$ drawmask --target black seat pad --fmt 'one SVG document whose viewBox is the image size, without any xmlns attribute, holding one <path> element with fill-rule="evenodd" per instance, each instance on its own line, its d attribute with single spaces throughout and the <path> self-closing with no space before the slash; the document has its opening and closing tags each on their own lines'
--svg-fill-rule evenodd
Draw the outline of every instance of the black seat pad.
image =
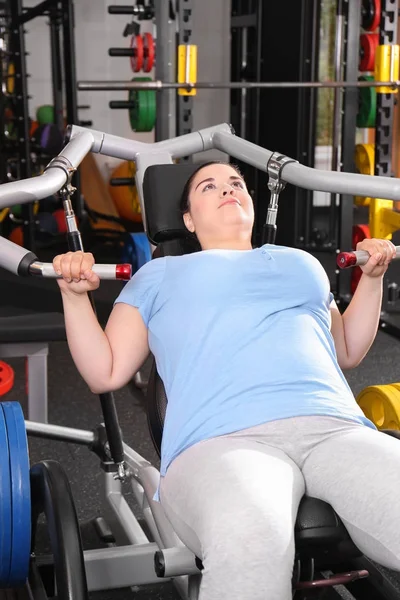
<svg viewBox="0 0 400 600">
<path fill-rule="evenodd" d="M 41 342 L 66 341 L 66 334 L 63 314 L 59 313 L 41 313 L 28 311 L 20 308 L 6 307 L 0 307 L 0 343 L 26 343 Z"/>
<path fill-rule="evenodd" d="M 318 546 L 335 546 L 344 541 L 349 540 L 349 535 L 342 522 L 332 507 L 327 503 L 321 500 L 307 496 L 303 496 L 299 506 L 295 527 L 295 538 L 296 546 L 300 551 L 303 547 Z"/>
</svg>

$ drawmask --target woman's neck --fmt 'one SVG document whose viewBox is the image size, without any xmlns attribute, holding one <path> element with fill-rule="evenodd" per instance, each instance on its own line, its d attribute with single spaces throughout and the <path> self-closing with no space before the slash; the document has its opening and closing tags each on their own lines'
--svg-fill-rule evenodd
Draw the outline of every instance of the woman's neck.
<svg viewBox="0 0 400 600">
<path fill-rule="evenodd" d="M 233 250 L 252 250 L 253 248 L 252 243 L 251 245 L 251 240 L 231 240 L 233 241 L 206 242 L 201 244 L 202 250 L 220 249 Z"/>
</svg>

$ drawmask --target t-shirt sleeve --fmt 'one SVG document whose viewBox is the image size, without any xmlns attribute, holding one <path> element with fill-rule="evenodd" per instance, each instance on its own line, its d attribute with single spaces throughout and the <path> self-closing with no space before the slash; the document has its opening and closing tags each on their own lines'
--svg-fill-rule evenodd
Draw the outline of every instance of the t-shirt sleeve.
<svg viewBox="0 0 400 600">
<path fill-rule="evenodd" d="M 164 276 L 166 262 L 166 258 L 156 258 L 143 265 L 134 275 L 130 281 L 126 284 L 113 304 L 122 303 L 128 304 L 138 309 L 147 328 L 152 315 L 153 306 Z"/>
</svg>

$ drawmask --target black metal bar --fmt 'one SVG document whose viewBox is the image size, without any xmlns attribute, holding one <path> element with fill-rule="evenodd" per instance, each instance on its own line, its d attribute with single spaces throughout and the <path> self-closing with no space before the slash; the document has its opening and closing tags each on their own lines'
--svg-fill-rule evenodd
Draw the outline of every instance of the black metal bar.
<svg viewBox="0 0 400 600">
<path fill-rule="evenodd" d="M 303 8 L 301 18 L 301 46 L 299 80 L 305 82 L 308 78 L 315 82 L 319 77 L 318 67 L 319 57 L 319 38 L 320 4 L 319 0 L 313 0 L 309 2 L 303 2 Z M 297 150 L 296 155 L 303 165 L 314 167 L 315 161 L 316 133 L 316 119 L 318 91 L 314 89 L 299 89 L 298 101 L 297 138 Z M 314 212 L 313 199 L 314 193 L 310 190 L 302 190 L 296 187 L 293 219 L 295 223 L 294 242 L 301 247 L 309 247 L 311 240 L 311 231 L 313 226 Z"/>
<path fill-rule="evenodd" d="M 344 0 L 337 0 L 336 19 L 335 54 L 334 76 L 337 81 L 343 79 L 343 61 L 345 42 L 344 44 L 345 21 L 347 9 Z M 342 129 L 342 110 L 343 98 L 341 89 L 335 89 L 334 94 L 334 101 L 332 141 L 332 152 L 331 169 L 335 171 L 340 170 L 340 159 L 339 155 Z M 329 240 L 336 245 L 337 235 L 338 212 L 337 205 L 337 194 L 330 194 L 329 227 Z"/>
<path fill-rule="evenodd" d="M 109 102 L 109 108 L 112 109 L 130 109 L 135 107 L 135 103 L 128 100 L 115 100 Z"/>
<path fill-rule="evenodd" d="M 60 30 L 61 24 L 59 7 L 56 3 L 50 10 L 50 36 L 51 58 L 52 83 L 53 93 L 54 121 L 60 131 L 63 131 L 64 127 L 63 102 L 63 83 L 62 70 L 61 51 Z"/>
<path fill-rule="evenodd" d="M 375 175 L 386 176 L 392 176 L 392 151 L 393 123 L 396 94 L 377 93 L 377 104 L 375 134 Z M 381 7 L 382 13 L 380 26 L 379 41 L 379 45 L 391 45 L 396 44 L 397 38 L 398 10 L 398 0 L 383 0 Z"/>
<path fill-rule="evenodd" d="M 6 146 L 7 141 L 6 130 L 5 107 L 6 109 L 6 96 L 2 91 L 6 82 L 4 80 L 3 76 L 6 75 L 6 69 L 1 67 L 0 72 L 0 183 L 6 182 L 7 178 L 8 164 L 8 154 Z M 7 31 L 10 26 L 10 19 L 8 14 L 6 5 L 3 5 L 0 9 L 0 25 L 1 33 L 4 34 L 4 37 L 7 41 Z M 5 65 L 7 64 L 7 54 L 9 50 L 8 45 L 9 44 L 3 43 L 3 46 L 0 50 L 0 64 Z"/>
<path fill-rule="evenodd" d="M 256 60 L 256 66 L 255 77 L 256 81 L 261 81 L 262 77 L 262 56 L 263 2 L 259 0 L 256 5 L 255 12 L 250 18 L 254 16 L 256 20 L 255 29 L 256 34 L 255 39 L 255 46 L 254 48 Z M 261 101 L 262 92 L 260 88 L 248 96 L 247 100 L 250 110 L 254 115 L 252 121 L 253 130 L 252 135 L 254 142 L 259 145 L 261 140 L 260 137 L 261 129 L 260 125 Z M 253 169 L 254 175 L 254 198 L 262 197 L 266 203 L 268 195 L 266 188 L 263 185 L 263 176 L 265 182 L 265 175 L 256 169 Z M 273 243 L 275 243 L 276 237 L 276 228 L 273 235 Z M 251 54 L 247 54 L 247 62 L 251 61 Z M 254 236 L 257 243 L 258 232 L 256 227 L 256 231 Z M 248 30 L 248 37 L 251 37 L 250 30 Z M 244 16 L 246 23 L 246 14 Z M 257 223 L 256 215 L 255 219 Z"/>
<path fill-rule="evenodd" d="M 142 12 L 139 7 L 126 5 L 113 5 L 108 7 L 108 12 L 109 14 L 120 15 L 137 15 L 141 13 Z"/>
<path fill-rule="evenodd" d="M 31 8 L 23 9 L 20 14 L 18 21 L 19 24 L 23 25 L 30 21 L 39 16 L 45 16 L 57 0 L 44 0 L 44 1 Z M 15 1 L 12 0 L 11 4 Z"/>
<path fill-rule="evenodd" d="M 114 48 L 109 48 L 108 53 L 110 57 L 131 57 L 135 56 L 135 49 L 133 48 L 120 48 L 112 47 Z"/>
<path fill-rule="evenodd" d="M 358 90 L 354 88 L 346 88 L 344 93 L 343 106 L 342 133 L 342 146 L 341 167 L 344 172 L 354 172 L 354 152 L 356 141 L 356 125 L 358 109 Z M 361 21 L 361 0 L 352 0 L 346 3 L 347 13 L 345 32 L 345 64 L 344 76 L 347 81 L 356 81 L 358 77 L 359 51 L 359 41 Z M 354 198 L 350 195 L 344 195 L 340 196 L 338 227 L 338 251 L 352 248 L 353 213 Z M 351 293 L 351 270 L 336 270 L 336 290 L 338 299 L 344 299 L 349 297 Z"/>
<path fill-rule="evenodd" d="M 11 47 L 15 68 L 15 98 L 16 114 L 17 148 L 20 166 L 20 171 L 19 175 L 21 179 L 26 179 L 32 177 L 30 155 L 29 124 L 28 93 L 25 54 L 25 45 L 24 28 L 20 20 L 22 13 L 22 0 L 13 0 L 10 4 L 11 28 Z M 23 233 L 23 237 L 24 247 L 35 252 L 33 203 L 22 205 Z"/>
<path fill-rule="evenodd" d="M 69 125 L 74 124 L 79 125 L 78 112 L 77 89 L 74 31 L 74 13 L 73 0 L 61 0 L 62 16 L 63 46 L 64 70 L 66 106 L 66 120 Z M 73 176 L 72 183 L 76 190 L 73 201 L 75 214 L 80 221 L 83 218 L 85 213 L 83 199 L 81 194 L 80 173 L 78 169 Z"/>
<path fill-rule="evenodd" d="M 193 29 L 193 0 L 178 0 L 178 15 L 179 21 L 178 32 L 179 44 L 190 45 Z M 189 133 L 192 131 L 193 121 L 192 111 L 193 107 L 193 96 L 178 96 L 177 108 L 178 120 L 177 135 L 184 135 Z M 180 160 L 183 162 L 190 163 L 194 160 L 192 156 L 188 156 Z"/>
<path fill-rule="evenodd" d="M 111 457 L 115 464 L 124 464 L 124 454 L 122 437 L 122 433 L 120 428 L 113 393 L 98 394 L 104 418 L 104 423 L 110 450 Z M 84 251 L 84 249 L 80 232 L 76 231 L 67 231 L 67 241 L 70 252 Z M 89 298 L 94 311 L 95 311 L 95 305 L 93 295 L 89 293 Z"/>
</svg>

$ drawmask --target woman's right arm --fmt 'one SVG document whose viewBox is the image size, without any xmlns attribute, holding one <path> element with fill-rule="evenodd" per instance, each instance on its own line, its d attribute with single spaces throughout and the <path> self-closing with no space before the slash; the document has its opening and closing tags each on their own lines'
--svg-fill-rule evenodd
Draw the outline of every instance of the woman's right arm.
<svg viewBox="0 0 400 600">
<path fill-rule="evenodd" d="M 93 310 L 87 292 L 96 289 L 99 284 L 99 278 L 90 270 L 94 262 L 92 254 L 75 252 L 56 257 L 53 262 L 55 269 L 63 275 L 63 279 L 58 280 L 62 296 L 68 345 L 75 364 L 82 377 L 94 393 L 102 393 L 119 389 L 125 385 L 141 367 L 149 353 L 147 329 L 137 308 L 121 303 L 115 304 L 104 332 Z"/>
</svg>

